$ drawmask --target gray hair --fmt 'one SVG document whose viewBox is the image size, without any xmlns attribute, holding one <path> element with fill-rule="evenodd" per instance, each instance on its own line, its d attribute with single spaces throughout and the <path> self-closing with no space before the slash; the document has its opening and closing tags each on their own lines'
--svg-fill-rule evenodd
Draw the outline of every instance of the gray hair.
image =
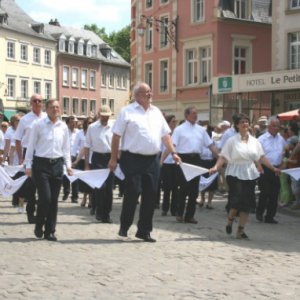
<svg viewBox="0 0 300 300">
<path fill-rule="evenodd" d="M 142 85 L 145 85 L 150 86 L 145 82 L 139 81 L 133 86 L 132 90 L 132 94 L 134 101 L 137 95 L 140 91 L 140 89 Z"/>
<path fill-rule="evenodd" d="M 185 107 L 184 113 L 184 117 L 186 117 L 190 114 L 193 109 L 197 109 L 196 108 L 195 106 L 190 106 L 186 108 Z"/>
<path fill-rule="evenodd" d="M 274 116 L 270 116 L 267 123 L 268 127 L 272 122 L 280 122 L 280 120 L 276 117 L 278 116 L 272 115 Z"/>
</svg>

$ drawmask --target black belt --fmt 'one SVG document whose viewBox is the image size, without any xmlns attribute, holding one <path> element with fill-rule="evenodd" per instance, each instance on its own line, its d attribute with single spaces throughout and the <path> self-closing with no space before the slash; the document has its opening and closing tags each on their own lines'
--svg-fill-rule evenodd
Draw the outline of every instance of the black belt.
<svg viewBox="0 0 300 300">
<path fill-rule="evenodd" d="M 63 157 L 55 158 L 49 158 L 34 156 L 34 158 L 33 159 L 38 162 L 41 162 L 50 164 L 54 164 L 60 161 L 63 161 Z"/>
<path fill-rule="evenodd" d="M 111 156 L 111 153 L 107 153 L 93 152 L 93 154 L 100 156 L 105 156 L 106 157 Z"/>
<path fill-rule="evenodd" d="M 153 158 L 157 156 L 158 154 L 158 153 L 150 155 L 146 154 L 133 153 L 129 151 L 122 151 L 122 153 L 131 155 L 143 157 L 148 158 Z"/>
<path fill-rule="evenodd" d="M 179 155 L 191 157 L 199 157 L 200 159 L 200 157 L 199 153 L 178 153 Z"/>
</svg>

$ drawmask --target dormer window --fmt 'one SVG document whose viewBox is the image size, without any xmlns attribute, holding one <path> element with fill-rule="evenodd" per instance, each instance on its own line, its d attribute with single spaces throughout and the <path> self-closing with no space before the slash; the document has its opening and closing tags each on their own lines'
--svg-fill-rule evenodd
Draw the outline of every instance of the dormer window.
<svg viewBox="0 0 300 300">
<path fill-rule="evenodd" d="M 78 42 L 77 54 L 79 55 L 83 55 L 84 51 L 83 52 L 84 48 L 84 43 L 82 39 L 79 39 Z"/>
<path fill-rule="evenodd" d="M 5 12 L 5 14 L 0 14 L 0 24 L 5 25 L 3 24 L 8 25 L 8 16 Z"/>
<path fill-rule="evenodd" d="M 33 30 L 40 34 L 43 34 L 44 32 L 44 24 L 40 23 L 41 24 L 32 24 L 31 26 Z"/>
<path fill-rule="evenodd" d="M 100 47 L 100 51 L 103 56 L 109 59 L 111 58 L 111 48 L 106 44 L 102 44 Z"/>
<path fill-rule="evenodd" d="M 86 55 L 87 57 L 91 57 L 92 55 L 92 45 L 91 41 L 87 41 L 86 46 Z"/>
<path fill-rule="evenodd" d="M 97 57 L 97 47 L 98 46 L 94 45 L 92 47 L 92 57 Z"/>
<path fill-rule="evenodd" d="M 70 37 L 68 41 L 68 53 L 74 54 L 74 49 L 75 51 L 74 47 L 74 43 L 75 41 L 74 37 Z"/>
<path fill-rule="evenodd" d="M 59 39 L 59 51 L 61 52 L 65 52 L 66 46 L 65 47 L 66 42 L 66 38 L 63 34 Z"/>
</svg>

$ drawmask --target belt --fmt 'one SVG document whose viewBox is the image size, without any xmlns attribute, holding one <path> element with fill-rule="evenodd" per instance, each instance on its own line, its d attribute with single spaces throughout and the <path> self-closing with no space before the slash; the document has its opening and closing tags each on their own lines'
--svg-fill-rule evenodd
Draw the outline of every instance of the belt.
<svg viewBox="0 0 300 300">
<path fill-rule="evenodd" d="M 50 164 L 54 164 L 58 162 L 63 160 L 63 157 L 55 158 L 49 158 L 34 156 L 34 160 Z"/>
<path fill-rule="evenodd" d="M 178 153 L 179 155 L 193 157 L 199 157 L 200 159 L 200 157 L 199 153 Z"/>
<path fill-rule="evenodd" d="M 157 156 L 158 154 L 159 153 L 153 154 L 145 154 L 133 153 L 129 151 L 123 151 L 121 152 L 125 154 L 129 154 L 131 155 L 143 157 L 148 158 L 153 158 Z"/>
</svg>

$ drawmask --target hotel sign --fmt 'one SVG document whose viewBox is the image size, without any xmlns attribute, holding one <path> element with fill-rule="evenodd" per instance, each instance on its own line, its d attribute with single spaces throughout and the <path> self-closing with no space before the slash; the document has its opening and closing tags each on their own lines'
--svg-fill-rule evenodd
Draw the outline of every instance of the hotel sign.
<svg viewBox="0 0 300 300">
<path fill-rule="evenodd" d="M 288 72 L 266 73 L 260 73 L 262 74 L 257 73 L 252 75 L 245 76 L 245 75 L 238 77 L 238 88 L 239 92 L 261 91 L 264 90 L 266 91 L 290 89 L 299 89 L 300 85 L 300 71 L 296 72 L 286 71 Z"/>
</svg>

